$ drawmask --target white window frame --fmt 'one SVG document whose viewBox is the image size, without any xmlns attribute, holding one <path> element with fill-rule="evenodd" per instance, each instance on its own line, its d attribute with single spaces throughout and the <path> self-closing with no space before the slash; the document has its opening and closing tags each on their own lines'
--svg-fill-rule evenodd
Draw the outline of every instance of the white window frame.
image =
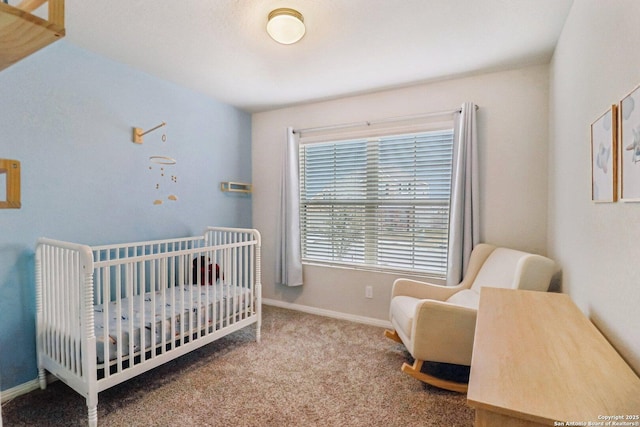
<svg viewBox="0 0 640 427">
<path fill-rule="evenodd" d="M 445 280 L 447 274 L 448 236 L 451 181 L 451 162 L 453 150 L 453 122 L 448 121 L 403 131 L 397 134 L 392 131 L 379 131 L 375 134 L 366 136 L 362 134 L 346 133 L 329 137 L 324 141 L 322 135 L 300 141 L 300 214 L 302 257 L 304 263 L 340 266 L 386 272 L 402 273 Z M 426 135 L 446 135 L 447 142 L 441 144 L 448 147 L 448 181 L 448 188 L 435 199 L 433 194 L 416 192 L 419 181 L 387 183 L 396 186 L 395 190 L 386 193 L 400 194 L 399 201 L 382 196 L 375 166 L 370 162 L 380 161 L 380 150 L 374 146 L 395 139 L 407 139 L 409 135 Z M 309 177 L 305 176 L 307 151 L 323 147 L 335 147 L 339 144 L 362 144 L 363 140 L 366 145 L 367 158 L 366 195 L 358 194 L 356 200 L 339 195 L 341 189 L 329 190 L 330 196 L 318 196 L 318 181 L 314 190 L 308 191 Z M 324 219 L 328 221 L 324 226 L 326 234 L 333 237 L 330 244 L 322 243 L 309 244 L 312 235 L 318 236 L 318 226 L 314 229 L 310 213 L 313 207 L 330 206 L 332 210 L 344 206 L 351 206 L 351 213 L 343 211 L 344 219 L 319 215 L 317 221 Z M 390 218 L 394 207 L 404 215 L 396 215 L 398 230 L 372 222 L 372 218 L 386 216 L 381 214 L 386 207 Z M 364 218 L 353 235 L 336 233 L 336 229 L 341 226 L 346 227 L 348 217 L 356 218 L 356 211 Z M 420 230 L 415 228 L 416 219 L 424 221 L 427 213 L 437 212 L 437 223 L 430 229 L 424 227 Z M 425 253 L 424 247 L 428 242 L 427 235 L 432 231 L 436 235 L 435 244 L 440 246 L 433 256 Z M 406 238 L 407 247 L 414 247 L 394 256 L 395 247 L 402 247 L 402 242 L 391 243 L 389 239 L 394 233 L 396 238 Z M 340 250 L 349 250 L 348 245 L 359 245 L 359 251 L 352 250 L 352 259 L 340 254 Z M 411 262 L 399 259 L 395 260 L 393 256 L 404 257 L 411 252 L 415 259 Z M 332 187 L 340 187 L 339 180 L 333 176 Z M 407 184 L 408 192 L 402 189 L 403 184 Z M 381 235 L 388 240 L 381 243 Z M 364 238 L 359 234 L 365 229 Z M 330 203 L 324 203 L 328 197 Z M 348 190 L 350 185 L 343 185 Z"/>
</svg>

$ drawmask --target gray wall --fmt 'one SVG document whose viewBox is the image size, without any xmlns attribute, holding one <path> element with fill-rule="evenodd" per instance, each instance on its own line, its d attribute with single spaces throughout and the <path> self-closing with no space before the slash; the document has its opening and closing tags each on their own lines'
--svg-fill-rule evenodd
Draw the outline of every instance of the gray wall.
<svg viewBox="0 0 640 427">
<path fill-rule="evenodd" d="M 591 198 L 591 162 L 590 125 L 612 105 L 617 103 L 640 83 L 640 27 L 637 20 L 640 15 L 640 2 L 633 0 L 617 0 L 613 2 L 594 0 L 575 0 L 551 64 L 549 242 L 550 254 L 562 264 L 564 289 L 632 366 L 636 372 L 640 371 L 640 290 L 638 254 L 640 250 L 640 203 L 592 203 Z M 629 140 L 621 141 L 624 146 L 629 144 Z M 640 167 L 630 164 L 625 167 Z"/>
<path fill-rule="evenodd" d="M 391 287 L 396 275 L 310 265 L 304 267 L 304 286 L 297 288 L 288 288 L 275 284 L 275 236 L 280 164 L 285 142 L 286 127 L 305 128 L 457 109 L 466 101 L 472 101 L 479 105 L 478 118 L 481 203 L 481 239 L 487 242 L 542 254 L 547 251 L 548 66 L 544 65 L 451 80 L 254 114 L 252 118 L 252 136 L 254 191 L 253 214 L 254 226 L 263 233 L 263 293 L 265 297 L 283 305 L 291 304 L 376 320 L 387 320 Z M 373 299 L 365 299 L 365 288 L 368 284 L 373 287 Z"/>
</svg>

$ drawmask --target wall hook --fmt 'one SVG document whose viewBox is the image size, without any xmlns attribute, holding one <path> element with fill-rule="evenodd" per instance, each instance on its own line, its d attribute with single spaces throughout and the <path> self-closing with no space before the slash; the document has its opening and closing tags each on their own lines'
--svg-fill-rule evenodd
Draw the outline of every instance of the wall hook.
<svg viewBox="0 0 640 427">
<path fill-rule="evenodd" d="M 135 143 L 142 144 L 143 142 L 143 137 L 144 135 L 162 127 L 166 125 L 166 122 L 162 122 L 161 124 L 153 128 L 148 130 L 144 133 L 141 128 L 138 128 L 134 127 L 133 130 L 133 134 L 132 141 Z"/>
</svg>

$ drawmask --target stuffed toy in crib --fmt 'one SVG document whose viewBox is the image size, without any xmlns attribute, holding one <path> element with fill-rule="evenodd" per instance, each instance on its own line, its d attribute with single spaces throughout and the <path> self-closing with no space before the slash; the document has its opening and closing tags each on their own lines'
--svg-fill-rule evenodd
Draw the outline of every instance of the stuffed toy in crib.
<svg viewBox="0 0 640 427">
<path fill-rule="evenodd" d="M 193 265 L 192 276 L 193 284 L 198 283 L 198 269 L 200 272 L 200 284 L 203 285 L 207 284 L 212 286 L 213 282 L 213 264 L 204 256 L 200 256 L 198 261 L 198 258 L 193 259 Z M 220 277 L 219 265 L 215 263 L 215 281 L 218 281 Z"/>
</svg>

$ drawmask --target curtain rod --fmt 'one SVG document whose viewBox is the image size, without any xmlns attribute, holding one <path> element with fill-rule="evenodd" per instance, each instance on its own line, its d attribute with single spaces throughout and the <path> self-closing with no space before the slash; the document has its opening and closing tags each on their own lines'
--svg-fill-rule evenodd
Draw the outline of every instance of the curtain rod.
<svg viewBox="0 0 640 427">
<path fill-rule="evenodd" d="M 314 132 L 361 126 L 371 126 L 377 124 L 387 123 L 414 119 L 425 118 L 456 113 L 457 112 L 461 112 L 461 107 L 456 109 L 406 116 L 401 116 L 389 118 L 370 121 L 355 122 L 349 123 L 310 128 L 298 129 L 293 130 L 293 134 L 301 134 L 305 132 Z M 478 105 L 476 105 L 474 109 L 478 110 Z"/>
</svg>

